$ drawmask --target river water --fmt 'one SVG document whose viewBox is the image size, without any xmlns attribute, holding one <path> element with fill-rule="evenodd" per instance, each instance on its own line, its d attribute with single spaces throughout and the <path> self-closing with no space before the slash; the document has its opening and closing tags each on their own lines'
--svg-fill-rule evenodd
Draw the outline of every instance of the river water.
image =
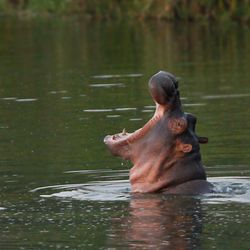
<svg viewBox="0 0 250 250">
<path fill-rule="evenodd" d="M 0 249 L 249 249 L 250 227 L 250 132 L 250 26 L 231 24 L 196 24 L 144 22 L 96 22 L 77 19 L 49 18 L 45 19 L 35 18 L 19 20 L 0 18 L 0 134 Z M 130 132 L 142 126 L 153 115 L 154 107 L 147 88 L 147 80 L 159 70 L 166 70 L 178 76 L 184 110 L 198 116 L 197 133 L 209 137 L 209 143 L 201 148 L 203 160 L 209 180 L 215 185 L 217 193 L 198 197 L 152 194 L 142 195 L 130 193 L 128 174 L 131 163 L 112 157 L 107 151 L 103 143 L 104 135 L 117 133 L 125 127 Z"/>
</svg>

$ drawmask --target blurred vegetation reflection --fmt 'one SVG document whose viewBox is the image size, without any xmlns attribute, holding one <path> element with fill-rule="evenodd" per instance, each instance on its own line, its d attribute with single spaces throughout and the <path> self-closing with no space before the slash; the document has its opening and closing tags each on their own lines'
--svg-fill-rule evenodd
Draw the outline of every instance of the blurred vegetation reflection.
<svg viewBox="0 0 250 250">
<path fill-rule="evenodd" d="M 92 159 L 97 151 L 105 158 L 106 154 L 102 147 L 102 135 L 113 132 L 126 126 L 130 130 L 138 128 L 148 119 L 151 114 L 141 112 L 144 105 L 153 105 L 148 93 L 146 82 L 151 75 L 161 69 L 167 70 L 182 78 L 180 84 L 182 95 L 188 99 L 182 102 L 201 102 L 210 105 L 197 107 L 186 107 L 187 111 L 195 112 L 199 118 L 198 129 L 212 138 L 213 142 L 203 149 L 210 152 L 210 161 L 214 162 L 225 155 L 212 154 L 214 142 L 222 143 L 227 146 L 224 160 L 229 160 L 227 152 L 237 152 L 235 161 L 246 162 L 242 157 L 248 144 L 248 139 L 249 122 L 241 126 L 242 118 L 249 109 L 249 98 L 235 98 L 232 103 L 230 98 L 207 99 L 203 96 L 241 94 L 250 92 L 248 84 L 249 76 L 250 46 L 248 42 L 250 38 L 249 29 L 241 26 L 172 24 L 149 22 L 145 23 L 123 22 L 112 23 L 108 22 L 85 22 L 59 19 L 47 20 L 27 20 L 20 22 L 14 19 L 7 19 L 0 23 L 2 38 L 0 45 L 1 60 L 0 65 L 1 98 L 13 96 L 17 98 L 37 98 L 38 102 L 33 102 L 28 106 L 17 102 L 7 101 L 3 104 L 8 108 L 2 110 L 6 124 L 13 130 L 6 130 L 5 137 L 16 140 L 20 150 L 13 150 L 13 145 L 6 143 L 6 158 L 10 158 L 24 150 L 30 150 L 34 143 L 40 150 L 38 157 L 42 157 L 45 152 L 53 158 L 57 154 L 51 154 L 55 150 L 65 150 L 78 155 L 75 159 Z M 111 109 L 128 106 L 138 109 L 132 113 L 123 113 L 119 119 L 109 119 L 109 123 L 94 127 L 90 124 L 98 119 L 102 121 L 107 119 L 105 114 L 83 113 L 84 109 L 95 109 L 100 108 Z M 105 83 L 119 84 L 126 88 L 93 88 L 91 85 Z M 40 140 L 26 135 L 35 131 L 39 134 Z M 139 72 L 139 77 L 125 77 L 121 75 Z M 119 75 L 111 78 L 99 78 L 94 75 Z M 243 146 L 241 150 L 235 148 L 234 139 Z M 126 122 L 133 117 L 143 119 L 137 122 Z M 46 145 L 51 145 L 51 150 L 42 150 Z M 79 145 L 85 146 L 86 153 L 79 149 Z M 55 131 L 62 134 L 56 136 Z M 71 130 L 65 129 L 71 125 Z M 211 130 L 211 125 L 217 129 Z M 27 142 L 27 147 L 22 146 Z M 244 103 L 244 109 L 240 108 Z"/>
<path fill-rule="evenodd" d="M 223 20 L 250 21 L 250 0 L 215 0 L 206 0 L 200 1 L 190 0 L 128 0 L 130 1 L 122 0 L 110 0 L 106 1 L 94 0 L 38 0 L 0 0 L 0 11 L 8 15 L 11 14 L 19 14 L 29 16 L 40 14 L 41 15 L 47 14 L 74 15 L 76 14 L 91 18 L 119 19 L 124 18 L 154 19 L 175 20 L 186 20 L 190 21 L 197 20 Z"/>
</svg>

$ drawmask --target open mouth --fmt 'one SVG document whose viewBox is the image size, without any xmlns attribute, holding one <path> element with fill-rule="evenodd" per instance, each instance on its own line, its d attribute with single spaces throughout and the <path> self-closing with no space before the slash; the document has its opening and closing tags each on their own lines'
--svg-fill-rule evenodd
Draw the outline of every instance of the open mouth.
<svg viewBox="0 0 250 250">
<path fill-rule="evenodd" d="M 107 144 L 113 144 L 120 145 L 120 146 L 129 144 L 133 143 L 142 137 L 152 129 L 156 123 L 160 120 L 161 116 L 155 114 L 143 127 L 137 130 L 132 133 L 127 133 L 125 129 L 120 133 L 112 135 L 107 135 L 104 139 L 104 143 Z"/>
</svg>

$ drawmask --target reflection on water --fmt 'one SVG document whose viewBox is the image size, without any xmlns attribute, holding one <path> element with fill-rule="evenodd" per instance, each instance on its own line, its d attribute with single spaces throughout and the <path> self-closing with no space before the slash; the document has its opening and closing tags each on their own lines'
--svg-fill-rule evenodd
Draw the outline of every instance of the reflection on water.
<svg viewBox="0 0 250 250">
<path fill-rule="evenodd" d="M 155 195 L 137 195 L 137 197 L 132 197 L 129 207 L 129 213 L 127 217 L 123 218 L 118 218 L 114 217 L 112 220 L 112 230 L 109 235 L 112 246 L 114 246 L 118 249 L 125 246 L 131 249 L 198 249 L 201 247 L 200 236 L 202 232 L 202 211 L 200 202 L 198 199 L 190 198 L 168 197 L 164 199 Z"/>
<path fill-rule="evenodd" d="M 126 248 L 159 249 L 249 249 L 249 196 L 250 156 L 249 152 L 250 134 L 250 95 L 250 73 L 250 30 L 248 26 L 228 25 L 157 23 L 92 22 L 73 19 L 41 18 L 21 20 L 1 18 L 0 27 L 0 109 L 1 113 L 0 128 L 1 135 L 0 146 L 0 249 L 115 249 Z M 143 125 L 153 114 L 154 106 L 147 89 L 147 81 L 157 70 L 167 70 L 177 75 L 185 111 L 195 113 L 198 118 L 197 133 L 209 136 L 209 144 L 201 148 L 208 175 L 217 188 L 218 193 L 202 197 L 181 197 L 158 195 L 131 196 L 129 192 L 128 174 L 131 164 L 110 156 L 102 143 L 104 135 L 112 134 L 125 128 L 129 131 L 134 131 Z"/>
<path fill-rule="evenodd" d="M 215 204 L 250 203 L 250 178 L 225 177 L 211 178 L 208 180 L 215 186 L 215 193 L 201 196 L 188 196 L 176 195 L 154 194 L 129 194 L 130 190 L 128 180 L 111 180 L 120 176 L 126 176 L 128 172 L 118 172 L 110 170 L 102 170 L 98 171 L 86 170 L 81 171 L 70 171 L 67 173 L 76 174 L 94 174 L 100 176 L 105 174 L 106 181 L 91 182 L 84 184 L 69 184 L 44 187 L 34 189 L 32 192 L 37 192 L 42 198 L 49 199 L 58 199 L 62 202 L 71 200 L 105 202 L 116 202 L 125 201 L 129 202 L 124 211 L 126 215 L 117 215 L 111 214 L 111 226 L 107 233 L 108 245 L 117 249 L 125 248 L 134 249 L 200 249 L 202 245 L 201 239 L 203 224 L 203 216 L 207 217 L 203 210 L 204 204 Z M 51 194 L 44 194 L 45 192 Z"/>
</svg>

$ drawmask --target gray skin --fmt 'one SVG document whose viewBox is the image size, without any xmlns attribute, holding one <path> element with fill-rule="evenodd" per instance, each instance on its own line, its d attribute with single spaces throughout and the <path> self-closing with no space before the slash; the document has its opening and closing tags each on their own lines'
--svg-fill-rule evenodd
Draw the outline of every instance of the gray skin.
<svg viewBox="0 0 250 250">
<path fill-rule="evenodd" d="M 207 143 L 208 139 L 205 137 L 198 137 L 195 132 L 196 118 L 194 115 L 183 112 L 178 89 L 178 82 L 173 74 L 161 71 L 151 77 L 149 81 L 149 87 L 150 93 L 156 105 L 155 115 L 141 128 L 132 133 L 123 132 L 115 135 L 108 135 L 104 138 L 104 142 L 109 150 L 114 156 L 118 156 L 131 161 L 135 165 L 131 168 L 129 176 L 132 192 L 150 193 L 155 192 L 160 192 L 178 194 L 200 194 L 212 192 L 212 185 L 206 181 L 206 174 L 201 159 L 199 143 Z"/>
</svg>

